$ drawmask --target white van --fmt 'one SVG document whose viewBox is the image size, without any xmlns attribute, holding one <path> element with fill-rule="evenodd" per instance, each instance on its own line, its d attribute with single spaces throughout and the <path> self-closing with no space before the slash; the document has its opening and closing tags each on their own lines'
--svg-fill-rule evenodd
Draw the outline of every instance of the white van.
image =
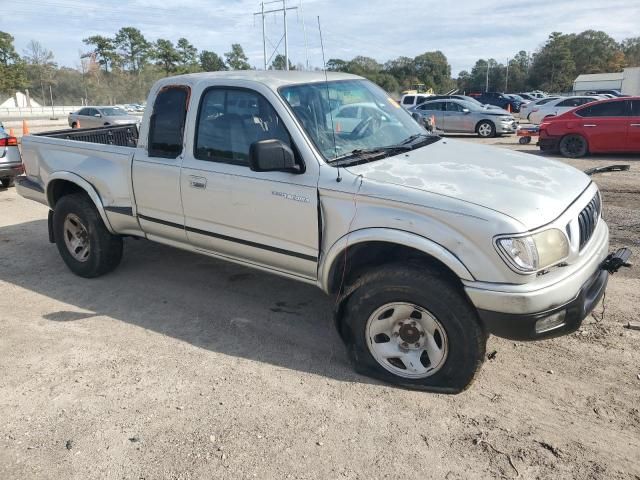
<svg viewBox="0 0 640 480">
<path fill-rule="evenodd" d="M 400 103 L 402 107 L 408 110 L 426 101 L 432 95 L 428 94 L 406 94 L 402 96 Z"/>
</svg>

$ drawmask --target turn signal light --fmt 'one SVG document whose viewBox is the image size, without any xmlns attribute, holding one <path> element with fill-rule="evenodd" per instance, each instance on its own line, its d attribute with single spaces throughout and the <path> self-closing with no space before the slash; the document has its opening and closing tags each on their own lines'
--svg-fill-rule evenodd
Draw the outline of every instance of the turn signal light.
<svg viewBox="0 0 640 480">
<path fill-rule="evenodd" d="M 12 136 L 1 138 L 0 139 L 0 147 L 14 146 L 18 146 L 17 138 Z"/>
</svg>

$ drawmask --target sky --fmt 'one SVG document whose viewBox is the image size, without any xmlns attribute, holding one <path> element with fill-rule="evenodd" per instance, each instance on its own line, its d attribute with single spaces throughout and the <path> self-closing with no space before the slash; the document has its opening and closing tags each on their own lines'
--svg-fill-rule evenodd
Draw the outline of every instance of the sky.
<svg viewBox="0 0 640 480">
<path fill-rule="evenodd" d="M 639 35 L 640 0 L 537 0 L 533 2 L 494 0 L 419 1 L 363 0 L 287 0 L 287 6 L 300 8 L 288 11 L 289 55 L 291 62 L 305 64 L 307 56 L 310 66 L 322 66 L 318 21 L 320 15 L 326 58 L 350 59 L 357 55 L 370 56 L 382 63 L 398 56 L 413 57 L 427 51 L 441 50 L 449 59 L 454 77 L 462 70 L 470 70 L 477 58 L 493 58 L 503 63 L 520 50 L 534 51 L 542 45 L 551 32 L 575 33 L 588 29 L 603 30 L 617 40 Z M 262 25 L 260 17 L 252 14 L 260 10 L 260 2 L 253 0 L 181 0 L 175 1 L 135 0 L 21 0 L 12 4 L 0 18 L 0 30 L 14 35 L 17 52 L 23 54 L 28 42 L 35 39 L 52 51 L 58 64 L 71 67 L 79 66 L 79 54 L 90 50 L 81 40 L 95 34 L 113 36 L 120 27 L 131 26 L 140 29 L 147 39 L 167 38 L 175 42 L 184 36 L 200 50 L 212 50 L 221 55 L 230 50 L 231 43 L 240 43 L 249 57 L 249 63 L 259 68 L 263 66 Z M 271 55 L 283 35 L 282 13 L 266 16 L 267 56 Z M 280 8 L 281 4 L 274 3 L 264 8 Z M 278 51 L 285 53 L 282 42 Z M 0 0 L 0 5 L 11 0 Z"/>
</svg>

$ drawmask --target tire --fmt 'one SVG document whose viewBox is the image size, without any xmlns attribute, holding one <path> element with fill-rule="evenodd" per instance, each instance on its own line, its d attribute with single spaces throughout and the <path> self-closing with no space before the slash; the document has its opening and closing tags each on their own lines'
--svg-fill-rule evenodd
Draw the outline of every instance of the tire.
<svg viewBox="0 0 640 480">
<path fill-rule="evenodd" d="M 559 150 L 561 154 L 565 157 L 570 158 L 579 158 L 585 156 L 588 152 L 588 145 L 586 139 L 580 135 L 576 134 L 570 134 L 563 137 L 559 144 Z"/>
<path fill-rule="evenodd" d="M 480 121 L 476 127 L 476 132 L 480 137 L 485 138 L 491 138 L 496 136 L 496 130 L 495 126 L 492 122 L 487 120 L 482 120 L 484 121 Z"/>
<path fill-rule="evenodd" d="M 77 275 L 86 278 L 94 278 L 105 274 L 116 268 L 122 259 L 123 245 L 122 238 L 109 233 L 93 204 L 86 194 L 77 193 L 65 196 L 60 199 L 55 206 L 53 221 L 54 238 L 60 254 L 71 271 Z M 77 235 L 71 234 L 74 229 Z"/>
<path fill-rule="evenodd" d="M 423 267 L 390 264 L 364 274 L 353 288 L 345 303 L 340 329 L 357 372 L 406 388 L 445 393 L 458 393 L 469 387 L 483 363 L 487 337 L 474 309 L 465 296 L 453 283 L 437 273 L 431 272 Z M 401 360 L 403 355 L 413 356 L 414 364 L 409 360 Z M 384 334 L 377 331 L 386 329 L 388 324 L 394 326 Z M 393 358 L 397 349 L 399 358 Z M 385 360 L 385 351 L 391 356 Z M 433 334 L 427 332 L 432 328 Z"/>
<path fill-rule="evenodd" d="M 524 136 L 519 138 L 519 144 L 524 145 L 529 144 L 531 141 L 531 137 Z"/>
<path fill-rule="evenodd" d="M 13 187 L 15 183 L 15 178 L 13 177 L 4 177 L 0 179 L 0 181 L 5 188 Z"/>
</svg>

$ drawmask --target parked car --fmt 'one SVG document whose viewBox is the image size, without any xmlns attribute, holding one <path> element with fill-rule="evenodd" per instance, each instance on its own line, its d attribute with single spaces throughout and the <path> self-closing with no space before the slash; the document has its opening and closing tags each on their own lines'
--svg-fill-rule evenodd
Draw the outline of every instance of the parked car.
<svg viewBox="0 0 640 480">
<path fill-rule="evenodd" d="M 363 102 L 359 103 L 346 104 L 331 112 L 331 116 L 326 119 L 334 122 L 336 131 L 343 133 L 352 133 L 355 128 L 366 120 L 371 118 L 373 121 L 382 122 L 387 125 L 391 125 L 393 121 L 392 117 L 388 115 L 373 102 Z"/>
<path fill-rule="evenodd" d="M 623 94 L 619 91 L 621 90 L 609 89 L 607 89 L 603 90 L 596 90 L 585 93 L 588 95 L 604 95 L 616 97 L 628 97 L 628 95 Z"/>
<path fill-rule="evenodd" d="M 543 105 L 557 99 L 562 97 L 553 96 L 551 97 L 547 97 L 535 100 L 526 104 L 521 106 L 520 112 L 518 114 L 520 119 L 525 119 L 530 121 L 530 116 L 532 111 L 539 106 Z"/>
<path fill-rule="evenodd" d="M 525 100 L 530 101 L 537 101 L 539 98 L 529 93 L 518 93 L 515 95 L 517 95 Z"/>
<path fill-rule="evenodd" d="M 400 105 L 407 110 L 416 106 L 428 100 L 432 96 L 429 94 L 406 94 L 402 96 L 400 101 Z"/>
<path fill-rule="evenodd" d="M 581 157 L 589 153 L 640 153 L 640 97 L 626 97 L 607 100 L 603 100 L 572 110 L 561 115 L 546 119 L 540 126 L 539 147 L 545 151 L 559 151 L 563 156 L 571 158 Z"/>
<path fill-rule="evenodd" d="M 507 111 L 500 109 L 488 109 L 466 101 L 465 100 L 443 100 L 427 101 L 409 111 L 415 113 L 426 119 L 434 116 L 436 128 L 446 133 L 475 133 L 482 137 L 493 137 L 497 135 L 516 133 L 517 123 L 514 117 Z"/>
<path fill-rule="evenodd" d="M 15 177 L 19 175 L 23 172 L 23 167 L 16 137 L 10 135 L 2 128 L 0 128 L 0 182 L 4 188 L 13 186 Z"/>
<path fill-rule="evenodd" d="M 108 106 L 98 106 L 94 107 L 85 107 L 76 112 L 70 113 L 68 117 L 68 123 L 73 128 L 89 128 L 113 125 L 118 125 L 136 123 L 140 122 L 140 118 L 129 114 L 124 109 Z"/>
<path fill-rule="evenodd" d="M 92 133 L 27 135 L 22 139 L 26 176 L 18 178 L 18 193 L 49 206 L 49 235 L 69 269 L 81 277 L 98 277 L 115 269 L 123 254 L 123 236 L 141 237 L 197 253 L 228 260 L 320 287 L 334 298 L 336 326 L 359 372 L 410 388 L 457 393 L 470 385 L 484 359 L 488 333 L 519 340 L 550 338 L 575 331 L 604 294 L 609 274 L 629 254 L 623 249 L 612 262 L 608 257 L 609 237 L 596 184 L 584 173 L 558 161 L 430 135 L 381 88 L 361 77 L 334 72 L 238 71 L 194 74 L 160 79 L 152 88 L 136 147 L 91 144 L 77 139 L 101 141 L 117 126 L 104 127 Z M 337 130 L 329 119 L 327 98 L 373 103 L 394 121 L 385 123 L 368 116 L 348 134 Z M 227 102 L 241 98 L 257 105 L 257 117 L 228 113 Z M 210 119 L 200 114 L 209 105 L 223 105 L 223 113 Z M 217 315 L 214 298 L 206 297 L 213 315 Z M 266 320 L 260 328 L 280 328 Z M 589 223 L 577 221 L 588 214 Z"/>
<path fill-rule="evenodd" d="M 442 100 L 451 99 L 467 101 L 477 105 L 477 106 L 482 107 L 493 109 L 497 109 L 501 108 L 493 105 L 487 104 L 483 104 L 473 97 L 464 95 L 454 94 L 452 95 L 433 95 L 427 98 L 428 101 L 437 100 Z"/>
<path fill-rule="evenodd" d="M 480 102 L 484 104 L 488 104 L 496 106 L 506 110 L 509 110 L 513 113 L 518 113 L 520 109 L 522 102 L 518 100 L 514 99 L 503 93 L 495 92 L 486 92 L 481 94 L 471 95 L 475 98 Z"/>
<path fill-rule="evenodd" d="M 545 118 L 556 116 L 571 110 L 579 106 L 596 101 L 601 100 L 601 97 L 595 96 L 572 96 L 568 97 L 562 97 L 534 107 L 533 108 L 528 116 L 529 121 L 534 124 L 540 124 Z"/>
</svg>

